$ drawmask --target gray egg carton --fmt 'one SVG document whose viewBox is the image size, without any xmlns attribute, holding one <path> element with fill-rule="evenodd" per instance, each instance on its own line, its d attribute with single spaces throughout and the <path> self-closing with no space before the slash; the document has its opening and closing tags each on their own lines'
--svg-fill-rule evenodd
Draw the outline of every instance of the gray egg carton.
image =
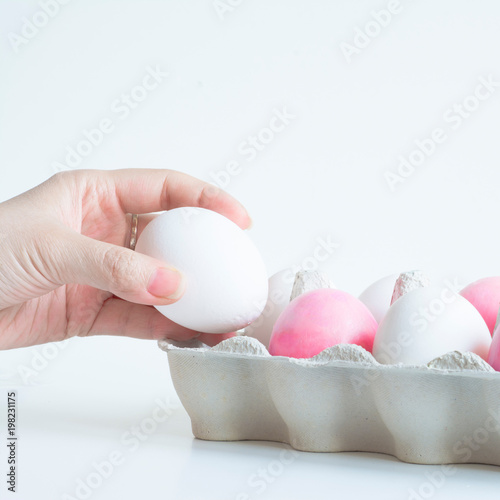
<svg viewBox="0 0 500 500">
<path fill-rule="evenodd" d="M 270 356 L 266 348 L 254 338 L 241 336 L 226 340 L 211 349 L 197 341 L 185 343 L 159 341 L 159 347 L 166 352 L 175 389 L 191 420 L 194 437 L 206 440 L 230 441 L 237 440 L 262 440 L 289 443 L 294 449 L 312 452 L 331 452 L 354 451 L 386 453 L 406 462 L 425 464 L 471 463 L 500 465 L 500 375 L 475 354 L 451 352 L 423 366 L 383 365 L 376 362 L 372 355 L 360 347 L 346 344 L 332 347 L 309 359 Z"/>
</svg>

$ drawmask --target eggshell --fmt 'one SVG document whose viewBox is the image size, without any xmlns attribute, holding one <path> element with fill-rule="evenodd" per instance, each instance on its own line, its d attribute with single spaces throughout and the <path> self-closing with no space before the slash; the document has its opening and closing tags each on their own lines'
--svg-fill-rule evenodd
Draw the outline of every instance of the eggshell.
<svg viewBox="0 0 500 500">
<path fill-rule="evenodd" d="M 292 300 L 275 323 L 270 342 L 269 349 L 270 354 L 277 356 L 287 356 L 297 358 L 308 358 L 316 355 L 327 348 L 339 344 L 356 344 L 371 352 L 377 324 L 371 313 L 363 303 L 348 293 L 333 289 L 319 289 L 305 293 Z"/>
<path fill-rule="evenodd" d="M 432 286 L 412 290 L 397 300 L 389 309 L 377 330 L 373 347 L 373 355 L 378 362 L 386 364 L 400 363 L 407 364 L 424 364 L 451 351 L 472 352 L 486 360 L 492 337 L 484 320 L 471 303 L 450 289 Z"/>
<path fill-rule="evenodd" d="M 186 288 L 182 297 L 176 303 L 156 307 L 160 312 L 173 321 L 187 328 L 208 333 L 228 333 L 245 327 L 260 315 L 266 302 L 268 291 L 268 281 L 264 263 L 257 249 L 247 234 L 229 219 L 213 211 L 195 207 L 184 207 L 167 211 L 156 218 L 144 229 L 137 243 L 136 250 L 161 260 L 179 269 L 186 277 Z"/>
<path fill-rule="evenodd" d="M 392 274 L 382 278 L 373 283 L 363 291 L 359 297 L 359 300 L 365 304 L 372 314 L 378 323 L 381 321 L 390 307 L 396 281 L 400 274 Z"/>
<path fill-rule="evenodd" d="M 268 297 L 264 308 L 260 316 L 245 329 L 245 335 L 258 339 L 263 344 L 268 347 L 273 327 L 276 320 L 289 303 L 293 285 L 295 273 L 290 267 L 274 274 L 269 278 L 268 285 Z"/>
<path fill-rule="evenodd" d="M 467 299 L 479 312 L 487 324 L 491 334 L 493 335 L 497 315 L 500 305 L 500 277 L 488 277 L 476 281 L 470 284 L 460 291 L 460 295 Z"/>
</svg>

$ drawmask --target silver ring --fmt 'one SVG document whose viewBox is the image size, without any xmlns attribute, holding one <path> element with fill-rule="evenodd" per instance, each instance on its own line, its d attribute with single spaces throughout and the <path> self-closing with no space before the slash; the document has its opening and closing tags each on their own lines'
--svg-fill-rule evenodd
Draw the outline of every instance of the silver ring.
<svg viewBox="0 0 500 500">
<path fill-rule="evenodd" d="M 137 214 L 132 214 L 131 226 L 130 237 L 129 247 L 131 250 L 135 250 L 136 245 L 137 241 L 138 219 L 139 215 Z"/>
</svg>

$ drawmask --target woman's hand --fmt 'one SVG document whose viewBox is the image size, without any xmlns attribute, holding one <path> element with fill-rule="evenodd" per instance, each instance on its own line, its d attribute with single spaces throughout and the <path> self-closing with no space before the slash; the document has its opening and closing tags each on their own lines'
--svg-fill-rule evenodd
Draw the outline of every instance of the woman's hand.
<svg viewBox="0 0 500 500">
<path fill-rule="evenodd" d="M 177 171 L 145 169 L 129 169 L 110 171 L 82 170 L 59 173 L 30 191 L 0 204 L 0 350 L 62 340 L 70 337 L 100 334 L 121 335 L 147 339 L 169 338 L 179 340 L 198 337 L 200 333 L 182 327 L 165 318 L 153 306 L 173 303 L 183 294 L 183 281 L 181 274 L 167 263 L 159 261 L 126 248 L 130 240 L 131 214 L 144 214 L 186 206 L 197 206 L 213 210 L 227 217 L 244 229 L 250 225 L 250 219 L 244 207 L 228 194 L 212 185 Z M 201 334 L 200 339 L 212 345 L 232 335 Z M 154 215 L 140 215 L 138 229 L 139 234 Z"/>
</svg>

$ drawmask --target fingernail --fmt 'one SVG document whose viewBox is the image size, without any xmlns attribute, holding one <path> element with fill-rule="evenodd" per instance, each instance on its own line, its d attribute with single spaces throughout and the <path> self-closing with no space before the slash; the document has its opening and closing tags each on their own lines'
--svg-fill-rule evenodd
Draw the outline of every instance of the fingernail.
<svg viewBox="0 0 500 500">
<path fill-rule="evenodd" d="M 184 279 L 182 275 L 178 270 L 171 268 L 157 268 L 152 274 L 147 287 L 147 291 L 151 294 L 157 297 L 170 299 L 174 300 L 180 298 L 184 291 Z"/>
<path fill-rule="evenodd" d="M 248 218 L 249 216 L 249 221 L 250 221 L 248 226 L 247 229 L 251 229 L 253 226 L 253 221 L 251 217 L 249 215 Z"/>
</svg>

